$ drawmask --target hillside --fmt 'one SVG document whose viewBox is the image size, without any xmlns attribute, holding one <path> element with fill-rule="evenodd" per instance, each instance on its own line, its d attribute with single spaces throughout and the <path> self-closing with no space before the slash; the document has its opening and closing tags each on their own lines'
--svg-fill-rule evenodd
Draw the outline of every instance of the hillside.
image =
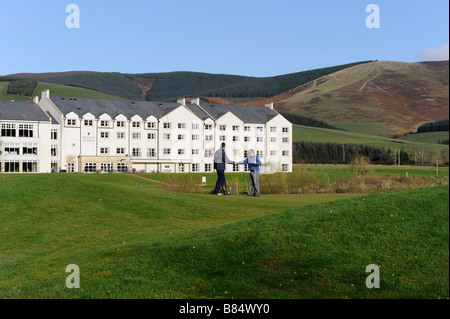
<svg viewBox="0 0 450 319">
<path fill-rule="evenodd" d="M 61 85 L 40 82 L 35 89 L 33 96 L 40 96 L 42 91 L 49 89 L 52 96 L 71 96 L 91 98 L 114 99 L 122 99 L 122 98 L 115 96 L 92 90 L 83 88 Z M 7 101 L 13 100 L 16 101 L 31 101 L 33 97 L 28 97 L 9 94 L 7 92 L 9 82 L 0 81 L 0 100 Z"/>
<path fill-rule="evenodd" d="M 388 136 L 395 132 L 405 130 L 414 130 L 421 124 L 448 118 L 449 108 L 449 61 L 412 63 L 377 61 L 351 67 L 319 78 L 286 92 L 281 96 L 273 98 L 276 110 L 309 116 L 348 130 L 383 136 Z M 254 102 L 249 104 L 258 104 Z"/>
<path fill-rule="evenodd" d="M 36 79 L 45 82 L 87 88 L 128 99 L 155 101 L 175 101 L 181 97 L 242 98 L 254 98 L 258 99 L 271 97 L 323 76 L 355 65 L 367 63 L 368 61 L 358 62 L 270 77 L 257 77 L 191 72 L 146 73 L 138 74 L 100 73 L 85 71 L 79 71 L 56 73 L 44 73 L 40 75 L 35 73 L 24 73 L 7 76 Z"/>
</svg>

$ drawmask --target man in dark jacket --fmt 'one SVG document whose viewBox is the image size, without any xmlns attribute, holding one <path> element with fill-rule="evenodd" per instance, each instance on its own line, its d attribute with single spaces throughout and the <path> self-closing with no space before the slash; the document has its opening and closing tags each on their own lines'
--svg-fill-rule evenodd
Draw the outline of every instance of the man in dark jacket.
<svg viewBox="0 0 450 319">
<path fill-rule="evenodd" d="M 248 153 L 249 153 L 248 157 L 243 161 L 239 162 L 238 164 L 244 165 L 248 164 L 250 172 L 250 191 L 248 195 L 248 196 L 252 196 L 259 197 L 260 195 L 259 179 L 259 175 L 260 165 L 262 165 L 261 161 L 257 155 L 255 155 L 255 151 L 251 148 Z"/>
<path fill-rule="evenodd" d="M 220 189 L 223 188 L 224 194 L 229 194 L 226 184 L 225 176 L 224 172 L 226 168 L 226 164 L 236 164 L 236 163 L 228 159 L 228 158 L 225 151 L 225 143 L 221 143 L 221 148 L 216 151 L 214 155 L 214 169 L 216 169 L 218 177 L 215 187 L 214 194 L 218 195 L 222 195 L 222 193 L 220 193 Z"/>
</svg>

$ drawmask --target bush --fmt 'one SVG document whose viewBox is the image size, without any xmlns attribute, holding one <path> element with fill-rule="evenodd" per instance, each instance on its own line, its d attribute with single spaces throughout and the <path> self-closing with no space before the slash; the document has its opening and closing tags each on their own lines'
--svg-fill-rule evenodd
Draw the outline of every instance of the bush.
<svg viewBox="0 0 450 319">
<path fill-rule="evenodd" d="M 371 164 L 371 162 L 369 158 L 364 156 L 356 156 L 351 160 L 350 165 L 352 172 L 356 172 L 359 175 L 366 175 L 370 172 L 372 171 Z"/>
</svg>

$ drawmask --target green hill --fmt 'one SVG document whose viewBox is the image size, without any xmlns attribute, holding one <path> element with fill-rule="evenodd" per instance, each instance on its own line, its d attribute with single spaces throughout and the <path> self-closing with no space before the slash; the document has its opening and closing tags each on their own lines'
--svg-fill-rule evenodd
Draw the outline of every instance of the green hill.
<svg viewBox="0 0 450 319">
<path fill-rule="evenodd" d="M 46 174 L 42 175 L 9 175 L 0 180 L 0 221 L 2 228 L 0 235 L 0 297 L 5 298 L 199 298 L 249 298 L 254 299 L 289 298 L 448 298 L 449 218 L 448 186 L 376 194 L 338 200 L 340 194 L 312 195 L 280 195 L 269 196 L 253 199 L 242 196 L 219 196 L 173 193 L 154 188 L 151 182 L 141 181 L 143 188 L 135 188 L 136 178 L 125 175 Z M 365 281 L 369 274 L 364 271 L 369 263 L 380 266 L 381 289 L 366 289 Z M 80 289 L 67 289 L 64 284 L 68 274 L 64 271 L 69 263 L 80 266 Z"/>
<path fill-rule="evenodd" d="M 84 97 L 91 98 L 114 99 L 123 99 L 119 97 L 88 89 L 48 83 L 42 83 L 40 81 L 34 91 L 33 96 L 40 96 L 42 91 L 49 89 L 52 96 L 65 96 Z M 0 100 L 7 101 L 13 100 L 18 101 L 31 101 L 33 97 L 27 97 L 9 94 L 7 93 L 9 82 L 0 81 Z"/>
</svg>

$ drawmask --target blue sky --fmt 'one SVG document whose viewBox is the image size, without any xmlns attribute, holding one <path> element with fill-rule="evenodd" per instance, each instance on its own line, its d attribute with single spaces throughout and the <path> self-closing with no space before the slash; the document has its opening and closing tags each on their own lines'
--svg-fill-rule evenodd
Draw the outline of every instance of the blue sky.
<svg viewBox="0 0 450 319">
<path fill-rule="evenodd" d="M 144 0 L 52 0 L 46 1 L 0 0 L 0 75 L 23 72 L 50 72 L 80 70 L 131 73 L 190 71 L 257 76 L 271 76 L 366 60 L 384 60 L 410 62 L 448 59 L 449 27 L 449 4 L 447 0 L 386 0 L 347 0 L 343 1 L 329 0 L 304 1 L 300 0 L 166 0 L 162 1 Z M 80 28 L 66 28 L 66 7 L 70 4 L 76 4 L 80 10 Z M 370 4 L 376 4 L 380 10 L 380 28 L 366 28 L 366 19 L 369 15 L 365 7 Z"/>
</svg>

